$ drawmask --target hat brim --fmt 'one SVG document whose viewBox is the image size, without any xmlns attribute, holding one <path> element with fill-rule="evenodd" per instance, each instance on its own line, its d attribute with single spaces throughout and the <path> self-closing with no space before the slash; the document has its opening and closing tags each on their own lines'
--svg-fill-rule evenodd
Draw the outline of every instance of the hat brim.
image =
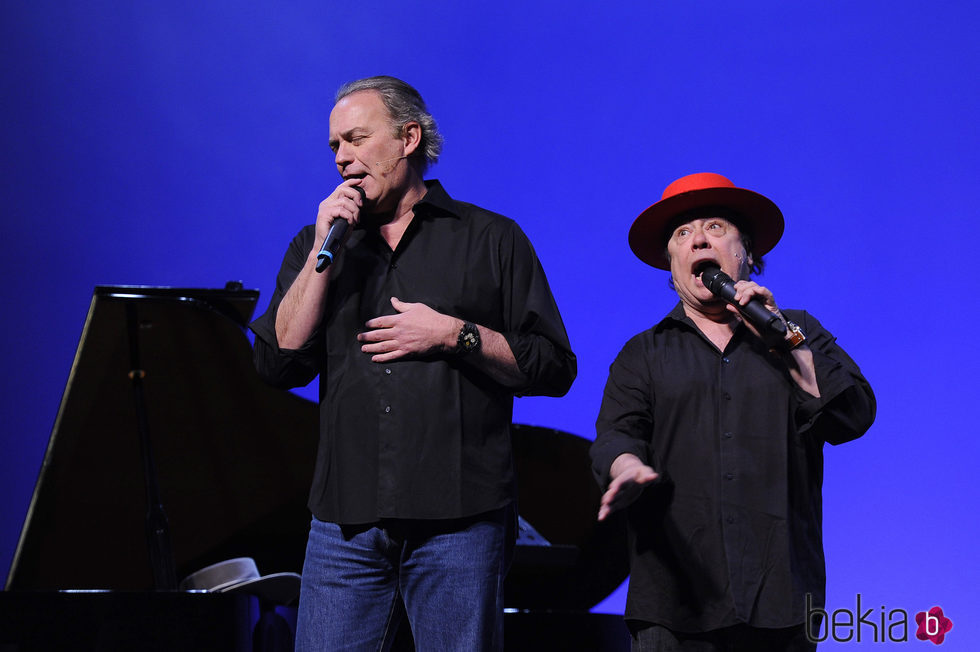
<svg viewBox="0 0 980 652">
<path fill-rule="evenodd" d="M 294 601 L 300 592 L 301 575 L 295 573 L 285 572 L 272 574 L 242 582 L 233 582 L 223 586 L 217 587 L 211 591 L 221 593 L 248 593 L 284 606 Z"/>
<path fill-rule="evenodd" d="M 689 212 L 714 207 L 727 209 L 740 214 L 740 228 L 748 229 L 753 241 L 753 254 L 758 257 L 770 251 L 781 238 L 784 228 L 784 220 L 781 211 L 771 200 L 760 194 L 746 189 L 729 187 L 699 189 L 673 195 L 654 204 L 641 213 L 634 222 L 629 232 L 629 243 L 632 250 L 639 259 L 656 268 L 670 270 L 670 264 L 665 252 L 668 236 L 667 230 L 674 219 Z"/>
</svg>

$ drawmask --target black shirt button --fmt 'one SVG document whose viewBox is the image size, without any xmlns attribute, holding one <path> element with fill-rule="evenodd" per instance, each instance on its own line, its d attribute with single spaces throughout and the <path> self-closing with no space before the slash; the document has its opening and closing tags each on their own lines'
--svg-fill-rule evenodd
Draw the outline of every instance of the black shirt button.
<svg viewBox="0 0 980 652">
<path fill-rule="evenodd" d="M 725 474 L 725 479 L 728 480 L 733 480 L 734 478 L 734 474 L 729 472 Z"/>
</svg>

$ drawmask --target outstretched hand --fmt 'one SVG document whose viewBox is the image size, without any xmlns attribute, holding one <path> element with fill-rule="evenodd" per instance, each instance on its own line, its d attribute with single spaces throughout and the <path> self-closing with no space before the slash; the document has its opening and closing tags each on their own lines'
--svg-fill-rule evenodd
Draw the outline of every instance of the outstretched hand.
<svg viewBox="0 0 980 652">
<path fill-rule="evenodd" d="M 651 467 L 643 463 L 639 458 L 629 454 L 618 457 L 614 462 L 611 470 L 613 478 L 607 490 L 601 498 L 598 520 L 603 521 L 613 512 L 623 509 L 637 500 L 646 486 L 660 477 Z"/>
</svg>

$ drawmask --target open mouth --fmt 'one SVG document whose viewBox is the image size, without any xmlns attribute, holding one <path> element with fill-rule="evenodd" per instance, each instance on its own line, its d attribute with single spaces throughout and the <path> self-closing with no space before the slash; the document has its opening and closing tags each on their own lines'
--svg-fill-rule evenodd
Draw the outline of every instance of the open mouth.
<svg viewBox="0 0 980 652">
<path fill-rule="evenodd" d="M 693 266 L 692 273 L 695 277 L 700 277 L 703 272 L 707 269 L 712 268 L 719 268 L 720 266 L 716 261 L 712 260 L 705 260 L 697 263 Z"/>
</svg>

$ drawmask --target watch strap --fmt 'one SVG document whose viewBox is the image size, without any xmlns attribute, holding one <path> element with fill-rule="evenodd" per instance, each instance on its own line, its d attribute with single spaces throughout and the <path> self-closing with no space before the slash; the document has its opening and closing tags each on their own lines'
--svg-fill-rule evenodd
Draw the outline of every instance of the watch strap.
<svg viewBox="0 0 980 652">
<path fill-rule="evenodd" d="M 805 343 L 806 337 L 799 325 L 789 320 L 786 320 L 787 332 L 787 340 L 788 348 L 791 350 L 795 349 Z"/>
</svg>

